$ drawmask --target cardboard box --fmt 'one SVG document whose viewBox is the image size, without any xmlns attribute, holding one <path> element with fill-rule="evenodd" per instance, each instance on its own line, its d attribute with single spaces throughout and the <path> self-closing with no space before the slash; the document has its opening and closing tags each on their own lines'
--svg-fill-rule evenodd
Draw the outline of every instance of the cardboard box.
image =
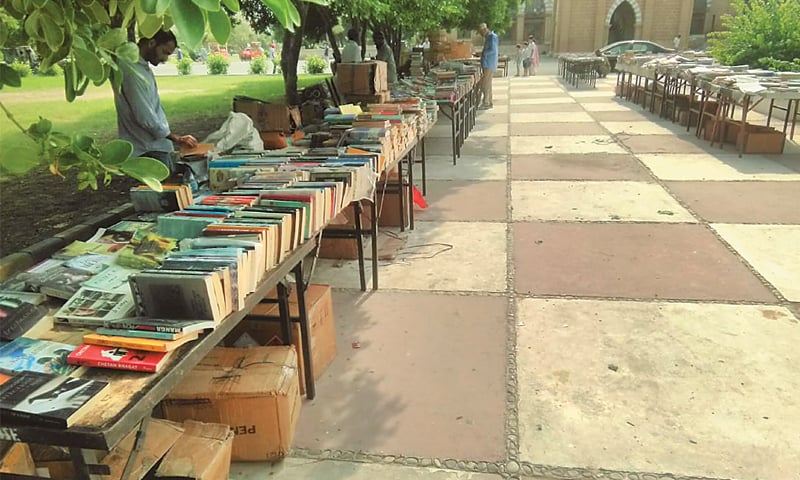
<svg viewBox="0 0 800 480">
<path fill-rule="evenodd" d="M 269 103 L 256 99 L 248 97 L 236 96 L 233 101 L 233 111 L 244 113 L 251 118 L 256 129 L 260 131 L 281 131 L 285 133 L 290 133 L 295 126 L 301 125 L 301 116 L 298 107 L 290 107 L 283 103 Z"/>
<path fill-rule="evenodd" d="M 0 444 L 0 473 L 14 474 L 19 475 L 36 475 L 36 468 L 28 444 L 16 442 L 4 441 Z"/>
<path fill-rule="evenodd" d="M 358 94 L 369 95 L 389 91 L 388 87 L 387 64 L 383 61 L 375 61 L 356 63 L 340 63 L 337 67 L 337 86 L 340 92 L 345 95 L 352 94 Z"/>
<path fill-rule="evenodd" d="M 184 431 L 163 458 L 156 472 L 156 478 L 204 480 L 228 480 L 231 458 L 231 450 L 234 439 L 234 434 L 228 425 L 216 423 L 205 423 L 188 420 L 183 425 Z"/>
<path fill-rule="evenodd" d="M 471 40 L 458 40 L 456 41 L 451 41 L 449 45 L 449 50 L 445 52 L 445 58 L 449 60 L 462 59 L 468 59 L 473 58 L 472 53 L 473 45 Z"/>
<path fill-rule="evenodd" d="M 166 418 L 175 421 L 193 420 L 230 425 L 235 435 L 232 450 L 232 460 L 237 461 L 271 461 L 284 457 L 289 450 L 300 410 L 300 401 L 296 351 L 292 346 L 275 347 L 231 348 L 216 348 L 207 355 L 162 402 L 163 411 Z"/>
<path fill-rule="evenodd" d="M 308 287 L 305 294 L 309 327 L 312 368 L 315 380 L 319 379 L 336 356 L 337 348 L 332 296 L 330 286 L 313 284 Z M 278 303 L 262 303 L 253 308 L 252 314 L 270 317 L 274 320 L 245 319 L 236 326 L 226 339 L 226 343 L 237 341 L 245 332 L 261 346 L 278 345 L 282 343 L 279 318 L 280 318 Z M 292 322 L 292 341 L 297 353 L 299 376 L 300 393 L 305 395 L 305 368 L 302 361 L 303 355 L 300 326 L 298 322 Z M 296 289 L 289 294 L 290 317 L 297 318 L 299 314 Z M 278 294 L 274 290 L 268 294 L 267 298 L 276 299 Z"/>
<path fill-rule="evenodd" d="M 746 124 L 747 133 L 744 139 L 744 153 L 759 154 L 778 154 L 783 153 L 785 138 L 785 134 L 771 127 Z M 741 144 L 737 142 L 737 148 L 741 148 Z"/>
</svg>

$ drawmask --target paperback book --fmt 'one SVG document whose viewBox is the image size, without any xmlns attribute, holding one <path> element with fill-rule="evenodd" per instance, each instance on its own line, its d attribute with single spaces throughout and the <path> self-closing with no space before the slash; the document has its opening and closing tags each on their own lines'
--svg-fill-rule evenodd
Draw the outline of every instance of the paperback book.
<svg viewBox="0 0 800 480">
<path fill-rule="evenodd" d="M 107 382 L 25 371 L 17 373 L 0 386 L 0 411 L 3 417 L 3 423 L 8 422 L 59 428 L 69 428 L 77 418 L 89 410 L 92 403 L 99 399 L 100 392 L 108 385 Z"/>
<path fill-rule="evenodd" d="M 154 373 L 158 372 L 167 360 L 170 352 L 152 352 L 116 347 L 111 347 L 96 345 L 82 344 L 68 356 L 68 362 L 72 365 L 76 365 L 100 368 L 147 372 Z"/>
<path fill-rule="evenodd" d="M 184 335 L 205 330 L 213 330 L 217 326 L 216 322 L 209 320 L 190 320 L 137 317 L 122 319 L 104 322 L 104 329 L 114 330 L 116 335 L 122 335 L 122 333 L 116 333 L 116 331 L 126 331 L 164 333 L 176 335 Z"/>
<path fill-rule="evenodd" d="M 51 341 L 35 339 L 24 337 L 18 337 L 10 342 L 0 346 L 0 369 L 17 372 L 23 370 L 49 374 L 66 375 L 77 369 L 67 363 L 67 356 L 77 347 L 70 345 Z"/>
<path fill-rule="evenodd" d="M 88 334 L 83 337 L 84 344 L 97 345 L 111 347 L 118 347 L 135 350 L 140 350 L 154 352 L 165 352 L 172 351 L 185 344 L 199 338 L 199 333 L 195 332 L 175 340 L 162 340 L 146 338 L 134 338 L 130 337 L 99 334 L 98 333 Z"/>
<path fill-rule="evenodd" d="M 48 313 L 48 308 L 40 304 L 43 302 L 33 303 L 39 300 L 37 296 L 45 297 L 40 294 L 31 293 L 29 299 L 32 301 L 26 301 L 24 292 L 0 292 L 0 340 L 9 341 L 21 336 L 31 329 Z"/>
<path fill-rule="evenodd" d="M 102 325 L 104 321 L 128 317 L 133 312 L 134 306 L 133 298 L 130 292 L 124 293 L 109 292 L 83 287 L 56 312 L 55 316 L 56 322 L 87 326 L 97 326 Z"/>
</svg>

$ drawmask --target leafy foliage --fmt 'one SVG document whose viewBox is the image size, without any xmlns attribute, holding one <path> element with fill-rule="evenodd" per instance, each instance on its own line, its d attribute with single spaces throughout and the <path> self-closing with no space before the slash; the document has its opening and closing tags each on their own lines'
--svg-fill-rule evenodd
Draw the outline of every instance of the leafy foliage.
<svg viewBox="0 0 800 480">
<path fill-rule="evenodd" d="M 11 68 L 22 78 L 28 77 L 32 75 L 32 70 L 29 64 L 25 62 L 15 61 L 11 64 Z"/>
<path fill-rule="evenodd" d="M 249 66 L 249 70 L 251 74 L 258 75 L 265 73 L 267 68 L 266 61 L 264 55 L 252 58 Z"/>
<path fill-rule="evenodd" d="M 177 67 L 179 75 L 190 75 L 192 72 L 192 67 L 194 62 L 190 56 L 185 56 L 177 62 Z"/>
<path fill-rule="evenodd" d="M 310 74 L 323 74 L 326 68 L 327 63 L 322 57 L 316 56 L 311 56 L 306 59 L 306 72 Z"/>
<path fill-rule="evenodd" d="M 213 53 L 208 55 L 207 59 L 208 73 L 212 75 L 222 75 L 227 74 L 229 66 L 229 60 L 220 53 Z"/>
<path fill-rule="evenodd" d="M 43 69 L 40 67 L 37 69 L 36 74 L 42 76 L 59 76 L 63 75 L 63 70 L 60 65 L 54 64 L 47 68 L 48 69 Z"/>
<path fill-rule="evenodd" d="M 729 65 L 748 64 L 754 67 L 800 71 L 800 0 L 733 0 L 732 5 L 734 14 L 721 17 L 725 31 L 713 33 L 710 38 L 710 51 L 721 63 Z"/>
</svg>

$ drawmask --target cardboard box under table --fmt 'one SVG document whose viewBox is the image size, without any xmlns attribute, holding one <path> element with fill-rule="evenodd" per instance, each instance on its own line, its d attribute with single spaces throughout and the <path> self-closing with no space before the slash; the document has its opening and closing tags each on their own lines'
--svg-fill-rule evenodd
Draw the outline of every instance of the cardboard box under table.
<svg viewBox="0 0 800 480">
<path fill-rule="evenodd" d="M 337 67 L 337 86 L 341 94 L 372 95 L 387 91 L 388 87 L 387 64 L 383 61 L 375 61 L 356 63 L 340 63 Z"/>
<path fill-rule="evenodd" d="M 309 332 L 309 342 L 312 372 L 314 380 L 318 380 L 336 356 L 336 337 L 332 297 L 330 285 L 308 285 L 305 294 Z M 226 338 L 226 345 L 245 346 L 247 342 L 236 344 L 245 338 L 262 346 L 278 345 L 282 343 L 279 306 L 276 302 L 277 294 L 274 290 L 265 296 L 265 302 L 257 305 L 252 309 L 251 314 L 240 322 Z M 292 321 L 292 344 L 296 349 L 298 359 L 303 359 L 306 354 L 303 348 L 299 318 L 299 309 L 296 288 L 289 296 L 289 314 Z M 300 394 L 306 394 L 306 374 L 304 362 L 299 360 Z"/>
<path fill-rule="evenodd" d="M 270 461 L 283 458 L 289 450 L 301 406 L 297 368 L 297 356 L 294 348 L 290 346 L 231 348 L 214 348 L 161 403 L 165 417 L 173 421 L 194 420 L 230 425 L 235 435 L 232 452 L 232 461 Z"/>
</svg>

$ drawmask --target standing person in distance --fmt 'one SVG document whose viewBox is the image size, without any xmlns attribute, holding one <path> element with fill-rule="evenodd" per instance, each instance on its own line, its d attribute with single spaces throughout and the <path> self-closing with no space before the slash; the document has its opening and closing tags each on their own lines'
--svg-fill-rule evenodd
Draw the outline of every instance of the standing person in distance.
<svg viewBox="0 0 800 480">
<path fill-rule="evenodd" d="M 274 41 L 274 40 L 270 43 L 269 52 L 270 60 L 273 66 L 273 74 L 276 74 L 277 70 L 277 65 L 275 61 L 276 55 L 276 45 Z"/>
<path fill-rule="evenodd" d="M 538 68 L 540 61 L 540 55 L 539 50 L 534 38 L 531 34 L 529 37 L 529 47 L 530 69 L 529 74 L 536 75 L 536 69 Z"/>
<path fill-rule="evenodd" d="M 673 40 L 674 50 L 675 48 L 676 52 L 680 50 L 681 40 L 681 35 L 679 34 L 675 36 Z"/>
<path fill-rule="evenodd" d="M 494 73 L 497 69 L 498 63 L 498 37 L 493 31 L 489 30 L 486 23 L 481 23 L 479 27 L 478 31 L 484 38 L 484 46 L 481 54 L 482 82 L 482 101 L 479 109 L 487 110 L 493 107 L 492 81 Z"/>
<path fill-rule="evenodd" d="M 360 63 L 364 60 L 361 55 L 361 48 L 358 42 L 360 32 L 354 28 L 348 29 L 347 36 L 348 40 L 346 41 L 341 53 L 341 63 Z"/>
<path fill-rule="evenodd" d="M 524 77 L 528 77 L 530 74 L 531 65 L 530 52 L 530 46 L 528 41 L 525 41 L 522 51 L 523 60 L 522 58 L 523 74 Z"/>
<path fill-rule="evenodd" d="M 398 79 L 397 76 L 397 69 L 394 58 L 393 52 L 386 42 L 384 34 L 378 30 L 373 33 L 373 39 L 377 50 L 376 59 L 387 63 L 387 79 L 389 84 L 396 83 Z"/>
<path fill-rule="evenodd" d="M 526 51 L 521 44 L 516 44 L 516 52 L 514 58 L 516 66 L 516 72 L 515 77 L 521 76 L 521 68 L 522 70 Z"/>
<path fill-rule="evenodd" d="M 134 149 L 131 155 L 154 158 L 165 164 L 173 172 L 174 143 L 191 147 L 197 146 L 197 140 L 192 135 L 177 135 L 171 131 L 159 97 L 156 81 L 151 67 L 166 62 L 169 56 L 177 47 L 175 36 L 171 31 L 158 31 L 152 38 L 140 38 L 138 42 L 140 59 L 137 63 L 120 62 L 120 71 L 123 76 L 120 86 L 114 89 L 114 98 L 117 115 L 118 135 L 120 139 L 132 142 Z"/>
</svg>

